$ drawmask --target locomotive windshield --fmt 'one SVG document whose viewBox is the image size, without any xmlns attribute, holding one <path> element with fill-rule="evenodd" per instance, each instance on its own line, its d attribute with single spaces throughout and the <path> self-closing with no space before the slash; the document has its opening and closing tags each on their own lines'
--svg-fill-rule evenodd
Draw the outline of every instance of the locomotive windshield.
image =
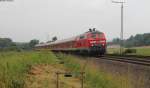
<svg viewBox="0 0 150 88">
<path fill-rule="evenodd" d="M 92 32 L 92 33 L 91 37 L 94 38 L 99 38 L 103 37 L 103 33 L 101 32 Z"/>
<path fill-rule="evenodd" d="M 91 38 L 92 36 L 92 38 L 96 38 L 96 35 L 98 34 L 92 34 Z"/>
</svg>

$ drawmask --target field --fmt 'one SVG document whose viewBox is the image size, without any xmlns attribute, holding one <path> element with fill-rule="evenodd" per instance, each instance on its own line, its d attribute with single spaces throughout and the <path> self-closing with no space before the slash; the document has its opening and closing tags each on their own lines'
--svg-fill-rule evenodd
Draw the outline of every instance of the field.
<svg viewBox="0 0 150 88">
<path fill-rule="evenodd" d="M 80 59 L 74 56 L 61 54 L 57 54 L 57 56 L 50 52 L 46 52 L 42 51 L 44 52 L 1 52 L 0 55 L 0 88 L 56 88 L 56 81 L 57 83 L 56 76 L 56 72 L 73 72 L 73 76 L 70 78 L 66 78 L 62 75 L 60 76 L 59 80 L 59 87 L 62 88 L 81 88 L 81 79 L 80 81 L 81 76 L 78 72 L 85 71 L 84 88 L 132 88 L 132 85 L 130 84 L 130 80 L 123 76 L 112 75 L 111 73 L 105 73 L 107 72 L 100 70 L 92 61 L 88 62 L 88 65 L 84 63 L 87 63 L 87 61 L 83 59 Z"/>
<path fill-rule="evenodd" d="M 130 49 L 136 49 L 136 53 L 131 54 L 133 55 L 137 55 L 146 56 L 150 56 L 150 47 L 135 47 Z M 118 48 L 108 48 L 107 51 L 108 54 L 118 54 L 120 49 Z M 125 48 L 124 50 L 126 50 Z"/>
<path fill-rule="evenodd" d="M 138 47 L 134 49 L 137 49 L 137 53 L 135 54 L 139 55 L 150 56 L 150 47 L 144 47 L 138 48 Z"/>
<path fill-rule="evenodd" d="M 33 65 L 42 64 L 49 64 L 55 61 L 55 59 L 52 59 L 56 57 L 54 56 L 50 53 L 46 53 L 30 52 L 1 52 L 0 55 L 0 71 L 1 69 L 0 74 L 0 88 L 23 88 L 25 85 L 26 75 L 29 71 Z"/>
</svg>

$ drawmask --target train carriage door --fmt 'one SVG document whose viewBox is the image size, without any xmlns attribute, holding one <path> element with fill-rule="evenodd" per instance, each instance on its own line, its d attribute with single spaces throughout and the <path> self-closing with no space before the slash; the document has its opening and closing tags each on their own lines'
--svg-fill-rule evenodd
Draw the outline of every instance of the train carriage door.
<svg viewBox="0 0 150 88">
<path fill-rule="evenodd" d="M 76 39 L 75 48 L 81 47 L 80 46 L 80 37 L 77 37 Z"/>
<path fill-rule="evenodd" d="M 80 46 L 82 47 L 85 47 L 86 45 L 86 35 L 81 35 L 80 38 L 80 44 L 81 42 Z"/>
</svg>

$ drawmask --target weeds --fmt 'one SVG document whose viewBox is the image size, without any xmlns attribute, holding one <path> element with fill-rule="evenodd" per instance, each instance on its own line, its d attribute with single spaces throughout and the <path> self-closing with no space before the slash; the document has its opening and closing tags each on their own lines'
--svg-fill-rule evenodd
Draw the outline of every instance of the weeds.
<svg viewBox="0 0 150 88">
<path fill-rule="evenodd" d="M 25 79 L 25 74 L 30 70 L 33 65 L 38 64 L 43 64 L 41 63 L 48 64 L 53 63 L 57 60 L 55 59 L 56 57 L 50 52 L 1 52 L 0 55 L 0 71 L 1 69 L 0 74 L 0 88 L 21 88 L 25 87 L 25 82 L 24 82 L 26 78 Z"/>
<path fill-rule="evenodd" d="M 131 88 L 130 82 L 129 84 L 128 82 L 126 83 L 124 82 L 129 81 L 122 77 L 120 77 L 120 78 L 107 73 L 99 70 L 98 69 L 94 64 L 88 63 L 88 65 L 85 69 L 84 71 L 85 73 L 85 88 Z M 80 60 L 76 57 L 70 55 L 66 55 L 60 54 L 59 57 L 60 57 L 63 62 L 64 60 L 64 66 L 70 69 L 72 70 L 70 71 L 76 72 L 74 73 L 82 71 L 82 69 L 85 63 L 86 63 L 85 60 Z M 123 85 L 127 85 L 128 86 L 123 86 Z"/>
<path fill-rule="evenodd" d="M 1 52 L 0 55 L 0 88 L 26 88 L 26 86 L 25 82 L 27 77 L 26 76 L 26 75 L 33 66 L 40 64 L 58 64 L 58 61 L 61 62 L 62 66 L 64 66 L 65 67 L 67 71 L 73 72 L 76 74 L 74 74 L 77 78 L 79 75 L 79 71 L 80 73 L 82 69 L 83 70 L 84 65 L 85 61 L 84 63 L 85 60 L 80 60 L 76 57 L 70 55 L 58 54 L 57 57 L 53 54 L 51 52 L 47 52 L 48 51 L 44 52 Z M 115 78 L 117 76 L 113 77 L 113 76 L 101 71 L 96 68 L 96 66 L 92 64 L 88 64 L 88 66 L 84 69 L 85 73 L 85 88 L 130 88 L 130 86 L 127 86 L 125 87 L 121 85 L 129 85 L 126 81 L 128 80 L 120 78 L 119 77 Z M 45 83 L 43 87 L 45 86 L 45 87 L 49 85 L 47 81 L 44 81 Z M 126 82 L 128 84 L 124 84 L 124 81 Z M 119 78 L 119 82 L 118 80 Z M 121 80 L 125 80 L 123 81 Z"/>
</svg>

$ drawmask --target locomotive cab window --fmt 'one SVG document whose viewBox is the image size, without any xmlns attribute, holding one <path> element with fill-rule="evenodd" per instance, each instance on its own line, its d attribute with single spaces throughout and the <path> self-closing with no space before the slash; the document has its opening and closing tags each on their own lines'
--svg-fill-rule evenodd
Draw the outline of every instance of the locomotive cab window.
<svg viewBox="0 0 150 88">
<path fill-rule="evenodd" d="M 91 36 L 91 38 L 101 38 L 102 37 L 102 33 L 98 32 L 93 32 Z"/>
<path fill-rule="evenodd" d="M 96 38 L 96 34 L 92 34 L 91 38 L 92 36 L 92 38 Z"/>
</svg>

